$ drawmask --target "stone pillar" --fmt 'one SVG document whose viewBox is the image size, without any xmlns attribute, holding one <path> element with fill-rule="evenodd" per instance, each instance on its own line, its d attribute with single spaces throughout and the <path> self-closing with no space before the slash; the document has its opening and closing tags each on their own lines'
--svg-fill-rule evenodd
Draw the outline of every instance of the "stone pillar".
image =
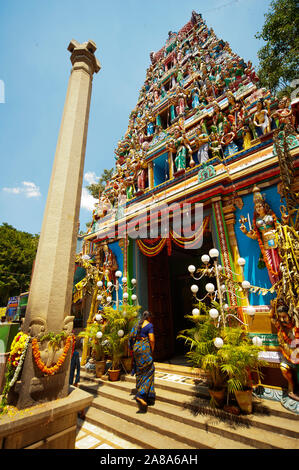
<svg viewBox="0 0 299 470">
<path fill-rule="evenodd" d="M 71 307 L 77 236 L 85 154 L 93 74 L 100 70 L 100 65 L 94 54 L 97 45 L 92 41 L 80 44 L 73 39 L 67 48 L 71 53 L 72 66 L 61 124 L 40 237 L 30 289 L 23 331 L 34 337 L 38 338 L 49 332 L 60 333 L 63 329 L 68 335 L 73 331 L 73 319 L 70 315 Z M 30 342 L 26 355 L 21 378 L 16 384 L 10 395 L 11 403 L 16 404 L 19 409 L 40 403 L 65 397 L 68 393 L 68 379 L 71 348 L 63 365 L 55 375 L 47 376 L 38 369 L 34 361 Z M 41 344 L 41 359 L 48 367 L 52 361 L 50 348 L 45 344 Z M 57 351 L 54 362 L 55 364 L 64 348 Z"/>
<path fill-rule="evenodd" d="M 96 47 L 95 43 L 91 41 L 81 44 L 73 40 L 69 44 L 68 49 L 71 53 L 71 61 L 73 65 L 70 76 L 52 173 L 36 259 L 30 290 L 24 326 L 24 331 L 28 331 L 31 322 L 37 317 L 43 318 L 46 322 L 48 331 L 58 332 L 62 330 L 64 318 L 69 314 L 71 306 L 77 233 L 82 187 L 84 163 L 93 73 L 97 73 L 100 69 L 100 65 L 94 54 Z"/>
</svg>

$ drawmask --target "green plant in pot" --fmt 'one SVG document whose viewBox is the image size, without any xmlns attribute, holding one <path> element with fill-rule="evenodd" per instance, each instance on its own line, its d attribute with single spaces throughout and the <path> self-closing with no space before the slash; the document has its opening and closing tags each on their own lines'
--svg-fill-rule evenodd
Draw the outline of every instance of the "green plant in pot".
<svg viewBox="0 0 299 470">
<path fill-rule="evenodd" d="M 254 371 L 261 375 L 261 368 L 267 363 L 259 358 L 259 354 L 264 348 L 253 344 L 242 327 L 237 327 L 226 327 L 222 329 L 223 341 L 223 345 L 219 352 L 222 362 L 221 369 L 222 373 L 226 375 L 228 394 L 235 395 L 236 399 L 241 410 L 246 413 L 252 413 L 252 384 L 251 375 Z"/>
<path fill-rule="evenodd" d="M 118 380 L 120 375 L 122 358 L 124 357 L 128 341 L 129 333 L 127 330 L 128 320 L 123 313 L 124 306 L 122 306 L 118 309 L 113 309 L 112 307 L 106 306 L 103 310 L 103 314 L 106 320 L 105 329 L 105 341 L 107 350 L 112 363 L 108 372 L 110 380 Z"/>
<path fill-rule="evenodd" d="M 102 325 L 98 322 L 94 322 L 86 327 L 84 331 L 80 332 L 78 336 L 88 339 L 90 345 L 92 350 L 92 356 L 95 360 L 96 370 L 96 376 L 99 378 L 104 374 L 105 370 L 106 362 L 105 358 L 106 352 L 104 344 L 105 338 L 104 329 Z"/>
<path fill-rule="evenodd" d="M 195 315 L 186 315 L 185 318 L 189 319 L 193 324 L 193 328 L 185 329 L 179 333 L 178 338 L 183 339 L 190 348 L 186 355 L 188 361 L 195 367 L 209 373 L 211 384 L 209 391 L 211 398 L 211 405 L 221 407 L 225 400 L 226 386 L 226 378 L 221 368 L 222 364 L 222 359 L 219 354 L 219 350 L 215 345 L 215 338 L 219 337 L 219 330 L 213 320 L 208 316 L 208 307 L 200 301 L 198 304 L 198 313 Z"/>
<path fill-rule="evenodd" d="M 141 306 L 137 305 L 132 305 L 124 304 L 119 308 L 122 314 L 126 321 L 124 328 L 124 333 L 127 338 L 132 329 L 136 323 Z M 130 372 L 132 369 L 132 363 L 133 359 L 129 352 L 128 341 L 127 341 L 124 347 L 124 355 L 122 359 L 122 364 L 124 368 L 126 373 Z"/>
</svg>

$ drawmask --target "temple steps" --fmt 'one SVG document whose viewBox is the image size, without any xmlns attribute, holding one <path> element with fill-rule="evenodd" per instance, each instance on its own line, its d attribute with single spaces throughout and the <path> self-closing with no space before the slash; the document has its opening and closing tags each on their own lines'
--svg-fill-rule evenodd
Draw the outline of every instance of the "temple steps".
<svg viewBox="0 0 299 470">
<path fill-rule="evenodd" d="M 299 416 L 284 409 L 280 403 L 262 400 L 254 400 L 254 415 L 240 415 L 235 417 L 222 411 L 216 411 L 215 416 L 197 412 L 203 397 L 207 397 L 208 391 L 202 386 L 196 386 L 170 382 L 155 378 L 156 402 L 154 406 L 149 406 L 146 413 L 141 413 L 134 398 L 135 378 L 127 375 L 122 380 L 115 382 L 98 379 L 82 371 L 81 377 L 80 388 L 94 395 L 94 399 L 86 414 L 86 421 L 99 426 L 145 449 L 198 449 L 202 448 L 217 449 L 299 449 L 299 428 L 298 424 Z"/>
</svg>

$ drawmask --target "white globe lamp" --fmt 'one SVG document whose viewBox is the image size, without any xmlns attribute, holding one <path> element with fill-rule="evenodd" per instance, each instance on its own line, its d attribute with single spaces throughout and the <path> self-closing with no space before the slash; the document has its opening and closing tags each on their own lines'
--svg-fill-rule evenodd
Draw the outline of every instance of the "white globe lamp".
<svg viewBox="0 0 299 470">
<path fill-rule="evenodd" d="M 107 284 L 108 289 L 109 288 L 113 286 L 111 285 L 113 285 L 111 281 L 110 280 Z"/>
<path fill-rule="evenodd" d="M 199 315 L 199 309 L 198 308 L 194 308 L 192 311 L 192 315 L 197 316 Z"/>
<path fill-rule="evenodd" d="M 249 289 L 250 287 L 250 282 L 246 280 L 245 279 L 242 283 L 242 288 L 245 289 Z"/>
<path fill-rule="evenodd" d="M 97 300 L 101 301 L 102 299 L 102 295 L 98 294 L 100 295 L 97 295 Z"/>
<path fill-rule="evenodd" d="M 118 271 L 115 272 L 115 276 L 118 278 L 120 278 L 122 276 L 122 272 L 118 270 Z"/>
<path fill-rule="evenodd" d="M 219 348 L 223 347 L 223 342 L 222 338 L 218 337 L 217 336 L 214 340 L 214 343 L 215 347 L 219 349 Z"/>
<path fill-rule="evenodd" d="M 120 337 L 124 336 L 124 331 L 123 330 L 119 330 L 118 332 L 118 336 Z"/>
<path fill-rule="evenodd" d="M 239 266 L 244 266 L 246 264 L 246 260 L 244 258 L 240 257 L 237 262 Z"/>
<path fill-rule="evenodd" d="M 196 294 L 197 293 L 199 289 L 197 285 L 193 284 L 191 287 L 191 290 L 193 294 Z"/>
<path fill-rule="evenodd" d="M 127 283 L 127 277 L 124 276 L 122 279 L 123 284 L 124 283 Z"/>
<path fill-rule="evenodd" d="M 111 296 L 107 296 L 106 301 L 107 299 L 108 304 L 109 303 L 112 301 L 112 297 Z"/>
<path fill-rule="evenodd" d="M 216 249 L 214 248 L 209 251 L 209 256 L 212 258 L 217 258 L 219 255 L 219 251 Z"/>
<path fill-rule="evenodd" d="M 209 255 L 205 254 L 203 256 L 202 254 L 201 260 L 204 264 L 208 264 L 210 260 L 210 259 Z"/>
<path fill-rule="evenodd" d="M 207 283 L 205 287 L 208 293 L 213 293 L 215 289 L 215 286 L 211 283 Z"/>
<path fill-rule="evenodd" d="M 211 310 L 210 308 L 209 314 L 212 319 L 216 319 L 219 315 L 219 313 L 217 309 L 213 308 Z"/>
<path fill-rule="evenodd" d="M 102 338 L 103 334 L 100 330 L 99 332 L 96 333 L 96 337 L 99 339 Z"/>
<path fill-rule="evenodd" d="M 102 281 L 98 281 L 97 284 L 98 287 L 102 287 L 103 286 L 103 282 Z"/>
<path fill-rule="evenodd" d="M 131 281 L 132 284 L 135 285 L 137 281 L 135 280 L 137 279 L 132 278 Z"/>
<path fill-rule="evenodd" d="M 129 296 L 130 295 L 126 292 L 124 292 L 123 295 L 123 299 L 127 300 Z"/>
<path fill-rule="evenodd" d="M 100 314 L 96 314 L 95 318 L 97 322 L 98 321 L 101 321 L 102 319 L 102 315 Z"/>
<path fill-rule="evenodd" d="M 137 298 L 136 294 L 132 294 L 131 297 L 131 298 L 134 302 Z"/>
<path fill-rule="evenodd" d="M 189 270 L 190 274 L 193 274 L 194 273 L 196 269 L 194 265 L 189 265 L 188 268 L 188 272 Z"/>
</svg>

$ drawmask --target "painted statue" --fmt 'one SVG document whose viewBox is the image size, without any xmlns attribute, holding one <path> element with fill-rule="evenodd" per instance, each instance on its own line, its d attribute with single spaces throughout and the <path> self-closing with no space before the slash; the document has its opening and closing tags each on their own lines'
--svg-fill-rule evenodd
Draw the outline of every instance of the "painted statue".
<svg viewBox="0 0 299 470">
<path fill-rule="evenodd" d="M 293 319 L 289 314 L 289 307 L 284 300 L 285 299 L 277 298 L 271 302 L 271 310 L 270 314 L 271 320 L 277 330 L 278 339 L 283 357 L 280 363 L 280 369 L 288 384 L 288 395 L 292 400 L 299 401 L 299 328 L 295 326 L 295 323 Z"/>
<path fill-rule="evenodd" d="M 186 161 L 187 153 L 188 153 L 192 155 L 192 151 L 189 142 L 184 133 L 177 125 L 174 130 L 174 147 L 176 151 L 176 156 L 174 162 L 175 162 L 176 172 L 187 169 L 186 168 Z"/>
<path fill-rule="evenodd" d="M 258 241 L 264 262 L 267 268 L 269 277 L 272 284 L 276 284 L 281 278 L 280 265 L 280 260 L 276 237 L 276 230 L 278 222 L 276 216 L 264 199 L 260 192 L 259 188 L 256 185 L 253 189 L 254 194 L 253 198 L 254 202 L 253 228 L 249 222 L 250 231 L 247 230 L 243 222 L 240 227 L 241 231 L 250 238 Z"/>
<path fill-rule="evenodd" d="M 257 108 L 256 112 L 254 113 L 253 120 L 254 125 L 255 125 L 258 136 L 260 136 L 268 133 L 271 131 L 270 122 L 268 111 L 267 111 L 264 106 L 263 101 L 262 99 L 258 101 L 256 106 Z"/>
<path fill-rule="evenodd" d="M 207 161 L 209 158 L 208 150 L 209 148 L 209 137 L 206 128 L 205 124 L 201 124 L 200 128 L 198 129 L 196 134 L 195 141 L 199 147 L 198 148 L 197 158 L 199 163 L 203 163 Z"/>
</svg>

